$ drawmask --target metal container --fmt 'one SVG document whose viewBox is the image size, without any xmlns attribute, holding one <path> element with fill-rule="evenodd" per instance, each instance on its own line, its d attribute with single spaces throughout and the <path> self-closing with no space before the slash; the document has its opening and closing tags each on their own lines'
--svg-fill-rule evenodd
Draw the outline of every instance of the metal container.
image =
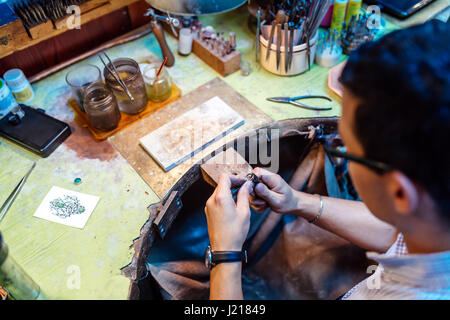
<svg viewBox="0 0 450 320">
<path fill-rule="evenodd" d="M 135 100 L 131 100 L 125 91 L 117 81 L 114 76 L 110 74 L 106 67 L 104 69 L 103 73 L 105 80 L 105 82 L 115 95 L 120 111 L 129 114 L 136 114 L 145 109 L 148 101 L 146 93 L 144 80 L 137 62 L 132 59 L 126 58 L 122 58 L 112 61 L 114 68 L 109 62 L 108 67 L 111 70 L 117 70 L 125 85 Z"/>
<path fill-rule="evenodd" d="M 318 37 L 318 32 L 314 37 L 310 39 L 310 55 L 308 60 L 307 47 L 306 42 L 293 47 L 292 67 L 286 72 L 284 67 L 285 59 L 284 50 L 285 52 L 284 41 L 280 48 L 280 61 L 279 66 L 277 69 L 276 56 L 276 42 L 272 43 L 270 50 L 271 52 L 268 60 L 266 60 L 266 55 L 268 48 L 268 40 L 266 40 L 262 34 L 260 37 L 260 64 L 268 71 L 278 75 L 286 76 L 290 76 L 299 74 L 309 70 L 314 61 L 315 54 Z"/>
<path fill-rule="evenodd" d="M 90 124 L 96 129 L 104 131 L 109 131 L 115 129 L 118 125 L 121 118 L 121 114 L 114 94 L 104 85 L 99 83 L 95 83 L 88 86 L 85 91 L 84 98 L 84 102 L 85 110 L 88 116 Z"/>
</svg>

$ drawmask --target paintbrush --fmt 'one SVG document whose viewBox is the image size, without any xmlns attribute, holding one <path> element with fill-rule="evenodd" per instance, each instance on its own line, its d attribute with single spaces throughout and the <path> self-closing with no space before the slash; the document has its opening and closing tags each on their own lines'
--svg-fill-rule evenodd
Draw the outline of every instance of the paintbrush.
<svg viewBox="0 0 450 320">
<path fill-rule="evenodd" d="M 156 75 L 155 76 L 155 77 L 152 83 L 152 86 L 154 86 L 155 82 L 156 84 L 157 79 L 161 72 L 163 67 L 165 64 L 168 58 L 166 57 L 165 57 Z"/>
</svg>

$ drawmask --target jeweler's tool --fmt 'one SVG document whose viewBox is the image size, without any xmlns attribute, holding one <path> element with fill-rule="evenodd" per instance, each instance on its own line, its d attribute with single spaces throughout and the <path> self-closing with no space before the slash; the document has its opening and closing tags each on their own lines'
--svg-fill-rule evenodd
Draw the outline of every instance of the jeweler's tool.
<svg viewBox="0 0 450 320">
<path fill-rule="evenodd" d="M 281 57 L 281 51 L 282 31 L 282 27 L 286 19 L 286 16 L 284 10 L 279 10 L 277 13 L 276 17 L 277 37 L 276 59 L 277 67 L 277 71 L 279 68 Z"/>
<path fill-rule="evenodd" d="M 256 174 L 252 173 L 248 173 L 245 178 L 247 179 L 245 180 L 252 182 L 253 184 L 253 189 L 259 182 L 260 184 L 260 180 Z M 242 186 L 242 185 L 238 187 L 231 190 L 232 196 L 233 197 L 237 194 Z"/>
<path fill-rule="evenodd" d="M 331 108 L 333 107 L 315 107 L 307 105 L 301 103 L 296 101 L 296 100 L 307 99 L 323 99 L 327 100 L 331 102 L 332 101 L 329 97 L 317 95 L 305 95 L 307 96 L 287 97 L 275 97 L 267 98 L 268 101 L 283 103 L 289 103 L 296 106 L 311 110 L 324 111 L 333 109 Z"/>
<path fill-rule="evenodd" d="M 268 61 L 270 56 L 272 43 L 273 43 L 274 35 L 276 27 L 276 21 L 274 20 L 273 19 L 270 34 L 267 50 L 266 57 L 266 61 Z"/>
<path fill-rule="evenodd" d="M 99 57 L 101 61 L 104 65 L 105 67 L 123 89 L 131 101 L 135 100 L 131 93 L 130 92 L 127 87 L 116 68 L 114 64 L 109 57 L 104 51 L 103 53 L 113 68 L 113 70 L 106 64 L 100 54 Z"/>
<path fill-rule="evenodd" d="M 288 65 L 289 49 L 289 45 L 288 41 L 289 37 L 289 30 L 288 23 L 285 22 L 284 25 L 284 42 L 285 40 L 284 47 L 284 59 L 285 57 L 284 63 L 285 73 L 287 73 L 288 69 Z"/>
<path fill-rule="evenodd" d="M 2 220 L 11 206 L 17 196 L 20 192 L 27 179 L 35 167 L 36 166 L 36 162 L 34 162 L 32 166 L 12 192 L 3 204 L 1 208 L 0 209 L 0 221 Z"/>
<path fill-rule="evenodd" d="M 292 65 L 293 55 L 293 46 L 294 38 L 295 26 L 293 22 L 289 22 L 289 46 L 288 65 L 288 70 L 290 69 Z"/>
</svg>

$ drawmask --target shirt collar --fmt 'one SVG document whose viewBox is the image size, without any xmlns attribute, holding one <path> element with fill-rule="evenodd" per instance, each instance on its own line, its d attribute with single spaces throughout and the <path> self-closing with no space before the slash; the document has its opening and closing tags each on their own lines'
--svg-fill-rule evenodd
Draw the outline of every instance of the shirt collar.
<svg viewBox="0 0 450 320">
<path fill-rule="evenodd" d="M 388 278 L 394 281 L 408 282 L 418 286 L 422 285 L 427 286 L 437 286 L 441 288 L 450 288 L 450 251 L 438 252 L 440 253 L 422 254 L 392 255 L 380 254 L 372 252 L 367 252 L 367 257 L 380 263 L 384 274 L 388 275 Z"/>
</svg>

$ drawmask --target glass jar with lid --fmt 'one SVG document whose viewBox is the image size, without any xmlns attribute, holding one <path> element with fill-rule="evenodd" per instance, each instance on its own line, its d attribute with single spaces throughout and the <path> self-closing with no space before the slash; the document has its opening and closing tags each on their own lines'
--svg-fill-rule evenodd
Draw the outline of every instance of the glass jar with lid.
<svg viewBox="0 0 450 320">
<path fill-rule="evenodd" d="M 121 118 L 121 114 L 115 97 L 111 90 L 102 83 L 93 83 L 86 88 L 84 94 L 84 107 L 89 119 L 90 124 L 96 129 L 104 131 L 109 131 L 115 129 L 118 125 Z"/>
<path fill-rule="evenodd" d="M 116 69 L 124 83 L 133 97 L 134 101 L 130 99 L 126 92 L 116 80 L 114 76 L 109 72 L 107 68 L 104 68 L 103 75 L 104 73 L 105 82 L 115 95 L 120 111 L 129 114 L 136 114 L 145 109 L 148 101 L 147 95 L 146 94 L 144 80 L 137 62 L 132 59 L 126 58 L 119 58 L 111 62 L 115 65 L 115 70 L 109 62 L 107 66 L 109 69 L 115 72 Z"/>
<path fill-rule="evenodd" d="M 172 90 L 172 81 L 167 71 L 164 66 L 157 78 L 156 76 L 158 71 L 159 71 L 160 65 L 156 64 L 148 64 L 143 67 L 143 72 L 147 96 L 150 100 L 156 102 L 160 102 L 166 100 L 171 96 Z"/>
</svg>

